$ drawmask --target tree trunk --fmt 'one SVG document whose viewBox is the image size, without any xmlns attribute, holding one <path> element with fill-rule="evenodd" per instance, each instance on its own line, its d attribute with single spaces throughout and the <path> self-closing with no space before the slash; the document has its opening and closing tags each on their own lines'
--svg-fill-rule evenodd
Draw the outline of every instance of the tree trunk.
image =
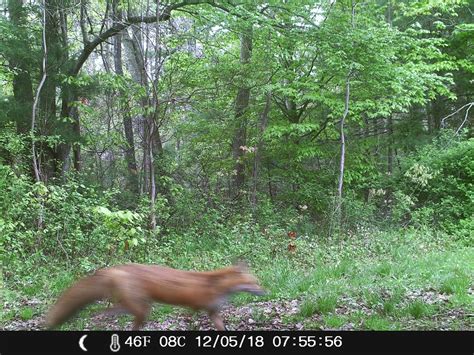
<svg viewBox="0 0 474 355">
<path fill-rule="evenodd" d="M 8 60 L 11 67 L 19 69 L 13 72 L 13 91 L 15 103 L 15 119 L 18 134 L 28 134 L 31 124 L 31 113 L 33 102 L 33 91 L 32 84 L 28 62 L 23 56 L 12 53 Z M 8 0 L 8 9 L 10 16 L 10 21 L 16 29 L 26 25 L 27 21 L 27 14 L 23 6 L 23 2 L 20 0 Z M 21 44 L 25 52 L 29 52 L 30 48 L 27 38 L 22 38 Z"/>
<path fill-rule="evenodd" d="M 69 159 L 71 148 L 71 142 L 77 142 L 80 137 L 80 125 L 78 113 L 73 110 L 73 102 L 77 100 L 77 95 L 68 84 L 63 84 L 61 97 L 62 103 L 61 116 L 64 120 L 57 121 L 56 92 L 58 85 L 58 75 L 60 71 L 71 77 L 76 77 L 92 52 L 110 38 L 134 24 L 145 23 L 153 23 L 170 20 L 172 11 L 185 7 L 208 3 L 206 0 L 187 0 L 174 4 L 164 6 L 159 16 L 129 16 L 123 21 L 116 23 L 84 43 L 84 47 L 78 55 L 71 58 L 67 57 L 66 28 L 66 21 L 65 2 L 58 0 L 45 0 L 46 14 L 46 41 L 48 49 L 48 77 L 44 85 L 39 102 L 39 116 L 41 120 L 40 135 L 60 135 L 63 141 L 54 147 L 44 145 L 40 147 L 39 155 L 43 163 L 44 171 L 44 180 L 47 181 L 51 177 L 63 176 L 69 168 Z M 81 157 L 80 145 L 74 144 L 74 166 L 79 170 Z M 84 36 L 84 17 L 80 21 L 81 30 Z M 19 4 L 21 0 L 11 0 L 11 5 Z M 81 11 L 87 2 L 81 1 Z M 61 43 L 60 33 L 62 33 L 64 43 Z M 67 118 L 73 118 L 73 123 L 68 122 Z M 26 127 L 19 127 L 20 131 Z"/>
<path fill-rule="evenodd" d="M 132 28 L 132 36 L 126 31 L 123 32 L 124 46 L 127 52 L 128 64 L 133 80 L 143 86 L 148 94 L 148 79 L 145 66 L 145 55 L 142 44 L 143 41 L 142 36 L 141 29 L 136 26 Z M 142 166 L 142 182 L 139 189 L 141 193 L 149 193 L 151 188 L 150 161 L 150 152 L 151 148 L 150 141 L 151 127 L 149 114 L 143 114 L 141 118 L 140 125 L 143 139 L 142 142 L 143 155 Z M 149 106 L 149 99 L 145 96 L 141 101 L 141 105 L 144 109 Z"/>
<path fill-rule="evenodd" d="M 260 116 L 259 129 L 259 136 L 258 141 L 255 152 L 253 171 L 253 186 L 251 199 L 252 207 L 253 211 L 255 212 L 257 204 L 257 200 L 258 180 L 260 165 L 261 158 L 263 146 L 263 135 L 267 126 L 268 120 L 268 114 L 270 110 L 271 102 L 271 92 L 268 92 L 266 96 L 266 100 L 264 109 Z"/>
<path fill-rule="evenodd" d="M 393 174 L 393 139 L 392 135 L 393 133 L 393 123 L 392 114 L 386 119 L 387 143 L 387 173 L 389 182 Z M 385 198 L 385 204 L 387 211 L 387 217 L 390 217 L 391 213 L 392 205 L 392 189 L 390 185 L 386 187 Z"/>
<path fill-rule="evenodd" d="M 48 48 L 47 57 L 47 77 L 40 95 L 39 106 L 39 116 L 40 120 L 39 131 L 41 135 L 60 135 L 62 138 L 66 128 L 66 123 L 57 120 L 56 90 L 58 86 L 58 81 L 59 67 L 62 60 L 62 52 L 60 34 L 60 28 L 58 8 L 57 2 L 53 0 L 45 0 L 46 14 L 46 47 Z M 52 147 L 45 145 L 40 145 L 39 158 L 44 162 L 43 167 L 43 177 L 44 181 L 48 181 L 51 177 L 59 177 L 61 170 L 61 163 L 65 160 L 66 152 L 68 148 L 66 143 L 59 143 L 56 147 Z"/>
<path fill-rule="evenodd" d="M 125 159 L 127 163 L 128 174 L 127 175 L 127 189 L 134 194 L 138 194 L 139 189 L 138 182 L 137 166 L 135 152 L 135 148 L 133 128 L 132 118 L 130 114 L 130 109 L 126 103 L 123 109 L 123 117 L 124 133 L 127 144 L 125 151 Z M 116 75 L 123 76 L 122 49 L 122 33 L 118 33 L 115 37 L 114 47 L 115 51 L 114 62 Z M 118 1 L 115 0 L 113 5 L 114 21 L 121 22 L 122 18 L 122 12 L 117 9 Z"/>
<path fill-rule="evenodd" d="M 331 223 L 337 223 L 337 230 L 340 230 L 342 223 L 343 188 L 344 177 L 345 163 L 345 155 L 346 151 L 345 140 L 345 131 L 344 133 L 345 123 L 346 119 L 349 112 L 350 92 L 350 81 L 352 74 L 352 63 L 351 63 L 347 74 L 345 86 L 344 109 L 342 117 L 340 123 L 340 159 L 339 170 L 338 185 L 335 208 L 335 220 L 331 221 Z M 355 25 L 355 8 L 356 4 L 351 0 L 351 26 L 354 31 Z"/>
<path fill-rule="evenodd" d="M 246 137 L 247 119 L 245 114 L 249 104 L 250 92 L 250 88 L 243 84 L 238 90 L 237 96 L 235 102 L 235 128 L 232 146 L 233 157 L 235 164 L 235 174 L 233 190 L 234 188 L 234 197 L 239 197 L 245 181 L 245 166 L 242 159 L 245 152 L 242 148 L 246 145 Z M 250 62 L 252 50 L 253 38 L 253 28 L 251 24 L 242 34 L 241 39 L 240 62 L 242 67 Z"/>
<path fill-rule="evenodd" d="M 337 196 L 338 200 L 337 204 L 337 208 L 340 212 L 342 203 L 343 189 L 343 183 L 345 163 L 345 135 L 344 131 L 345 125 L 345 121 L 349 111 L 350 87 L 350 81 L 349 76 L 346 81 L 345 98 L 345 103 L 344 112 L 340 122 L 340 157 L 339 172 Z"/>
<path fill-rule="evenodd" d="M 386 121 L 387 143 L 387 174 L 390 182 L 390 180 L 393 174 L 393 136 L 392 138 L 393 130 L 393 123 L 392 114 L 390 114 Z M 392 208 L 391 204 L 392 198 L 392 190 L 391 186 L 387 186 L 385 194 L 385 204 L 387 211 L 387 217 L 390 217 Z M 390 27 L 392 27 L 393 11 L 392 2 L 393 1 L 389 0 L 387 8 L 386 18 L 388 23 Z"/>
</svg>

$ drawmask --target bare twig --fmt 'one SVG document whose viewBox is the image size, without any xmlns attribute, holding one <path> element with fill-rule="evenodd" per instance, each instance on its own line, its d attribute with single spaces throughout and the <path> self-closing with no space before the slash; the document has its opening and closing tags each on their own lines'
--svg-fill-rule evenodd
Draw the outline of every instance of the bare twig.
<svg viewBox="0 0 474 355">
<path fill-rule="evenodd" d="M 35 135 L 36 116 L 36 112 L 39 100 L 39 97 L 47 77 L 46 66 L 47 55 L 46 34 L 46 1 L 44 0 L 43 3 L 43 30 L 42 34 L 43 48 L 44 54 L 43 52 L 42 71 L 42 78 L 38 87 L 37 90 L 34 101 L 32 111 L 31 135 L 32 143 L 32 151 L 33 167 L 36 181 L 40 183 L 41 179 L 40 167 L 37 160 L 34 135 Z"/>
<path fill-rule="evenodd" d="M 468 116 L 470 109 L 474 106 L 474 102 L 472 103 L 470 103 L 468 108 L 466 109 L 466 113 L 463 121 L 456 131 L 455 134 L 457 135 L 467 121 L 468 120 Z"/>
<path fill-rule="evenodd" d="M 468 110 L 467 108 L 465 119 L 462 124 L 461 127 L 463 126 L 467 118 L 467 114 L 472 106 L 474 106 L 474 102 L 471 102 L 464 105 L 458 109 L 454 112 L 445 117 L 441 120 L 441 127 L 444 128 L 445 128 L 445 120 L 453 116 L 464 109 L 464 108 L 468 107 Z M 457 130 L 456 133 L 458 132 Z"/>
</svg>

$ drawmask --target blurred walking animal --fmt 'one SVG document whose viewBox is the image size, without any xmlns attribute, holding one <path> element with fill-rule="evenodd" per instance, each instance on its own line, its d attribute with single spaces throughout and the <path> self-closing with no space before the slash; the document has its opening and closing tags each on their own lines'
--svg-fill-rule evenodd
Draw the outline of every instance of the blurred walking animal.
<svg viewBox="0 0 474 355">
<path fill-rule="evenodd" d="M 63 323 L 85 306 L 97 300 L 109 298 L 117 305 L 111 310 L 124 311 L 133 315 L 134 319 L 133 329 L 137 330 L 141 327 L 149 313 L 152 303 L 155 302 L 188 307 L 195 310 L 205 310 L 218 330 L 227 330 L 219 313 L 220 308 L 230 295 L 237 292 L 248 292 L 254 294 L 261 295 L 265 293 L 258 283 L 257 279 L 251 275 L 244 264 L 240 263 L 231 267 L 204 272 L 186 271 L 155 265 L 128 264 L 98 270 L 93 275 L 83 278 L 64 292 L 50 310 L 46 318 L 46 324 L 48 328 L 53 328 Z"/>
</svg>

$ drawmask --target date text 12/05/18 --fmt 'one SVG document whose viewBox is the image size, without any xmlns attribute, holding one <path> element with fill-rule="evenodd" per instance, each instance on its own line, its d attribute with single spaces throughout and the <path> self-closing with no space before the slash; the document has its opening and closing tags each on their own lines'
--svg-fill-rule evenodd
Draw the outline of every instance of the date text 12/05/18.
<svg viewBox="0 0 474 355">
<path fill-rule="evenodd" d="M 259 335 L 249 335 L 245 334 L 239 335 L 225 335 L 217 334 L 213 335 L 196 336 L 197 348 L 247 348 L 245 347 L 256 348 L 269 347 L 280 348 L 314 348 L 319 347 L 332 348 L 330 347 L 338 348 L 342 346 L 342 335 L 333 336 L 299 335 L 294 336 L 288 335 L 272 335 L 270 340 L 269 338 Z"/>
</svg>

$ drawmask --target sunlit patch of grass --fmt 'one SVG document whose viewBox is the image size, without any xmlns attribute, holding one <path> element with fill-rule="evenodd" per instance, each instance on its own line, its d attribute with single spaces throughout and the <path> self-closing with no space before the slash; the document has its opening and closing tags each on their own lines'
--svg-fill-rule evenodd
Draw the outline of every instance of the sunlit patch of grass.
<svg viewBox="0 0 474 355">
<path fill-rule="evenodd" d="M 364 290 L 363 295 L 363 297 L 368 306 L 373 309 L 378 309 L 383 303 L 383 298 L 379 291 L 380 290 Z"/>
<path fill-rule="evenodd" d="M 334 278 L 340 278 L 345 276 L 349 273 L 350 269 L 354 262 L 348 259 L 342 259 L 337 265 L 330 269 L 329 275 Z"/>
<path fill-rule="evenodd" d="M 375 269 L 375 273 L 380 277 L 386 277 L 390 275 L 392 271 L 392 267 L 390 263 L 383 261 L 385 262 L 380 263 Z"/>
<path fill-rule="evenodd" d="M 307 292 L 311 287 L 312 285 L 312 280 L 309 278 L 304 278 L 297 284 L 296 288 L 298 292 L 303 293 Z"/>
<path fill-rule="evenodd" d="M 316 302 L 314 298 L 306 298 L 302 303 L 300 307 L 299 314 L 300 316 L 305 317 L 305 318 L 310 317 L 318 311 L 318 308 Z"/>
<path fill-rule="evenodd" d="M 174 312 L 175 312 L 176 308 L 170 305 L 164 304 L 154 304 L 154 306 L 151 311 L 149 319 L 153 319 L 162 318 Z"/>
<path fill-rule="evenodd" d="M 335 329 L 340 328 L 345 324 L 347 323 L 347 319 L 345 316 L 334 314 L 326 314 L 328 315 L 324 315 L 323 319 L 327 327 Z"/>
<path fill-rule="evenodd" d="M 380 313 L 386 316 L 389 315 L 395 315 L 399 313 L 399 310 L 401 302 L 403 298 L 404 292 L 400 289 L 395 289 L 388 298 L 382 300 L 381 308 L 380 309 Z"/>
<path fill-rule="evenodd" d="M 379 316 L 373 315 L 374 316 L 369 316 L 365 321 L 365 328 L 369 329 L 370 330 L 388 330 L 393 329 L 392 323 L 389 319 L 383 318 Z"/>
<path fill-rule="evenodd" d="M 318 312 L 323 314 L 328 313 L 334 311 L 337 305 L 337 298 L 335 295 L 329 294 L 331 295 L 323 295 L 317 298 L 317 302 L 316 303 Z"/>
<path fill-rule="evenodd" d="M 303 301 L 301 305 L 299 314 L 303 317 L 309 317 L 316 313 L 325 314 L 334 311 L 337 305 L 337 297 L 331 293 L 326 295 L 320 295 L 316 297 L 311 297 L 307 298 Z"/>
<path fill-rule="evenodd" d="M 470 285 L 471 281 L 468 275 L 461 271 L 457 271 L 456 273 L 452 274 L 445 278 L 441 284 L 440 288 L 440 292 L 447 294 L 462 294 L 466 292 Z"/>
<path fill-rule="evenodd" d="M 35 314 L 35 312 L 33 308 L 29 307 L 25 307 L 21 309 L 19 315 L 22 320 L 29 320 L 33 318 Z"/>
<path fill-rule="evenodd" d="M 406 312 L 411 316 L 416 319 L 419 319 L 433 313 L 433 307 L 420 300 L 416 300 L 412 302 L 406 307 Z"/>
<path fill-rule="evenodd" d="M 50 288 L 53 292 L 54 293 L 58 294 L 62 293 L 65 289 L 72 285 L 75 279 L 73 275 L 65 273 L 62 273 L 58 275 L 49 283 Z"/>
<path fill-rule="evenodd" d="M 385 315 L 390 315 L 396 313 L 397 306 L 398 304 L 395 300 L 391 299 L 388 300 L 384 301 L 383 300 L 382 306 L 381 313 Z"/>
</svg>

